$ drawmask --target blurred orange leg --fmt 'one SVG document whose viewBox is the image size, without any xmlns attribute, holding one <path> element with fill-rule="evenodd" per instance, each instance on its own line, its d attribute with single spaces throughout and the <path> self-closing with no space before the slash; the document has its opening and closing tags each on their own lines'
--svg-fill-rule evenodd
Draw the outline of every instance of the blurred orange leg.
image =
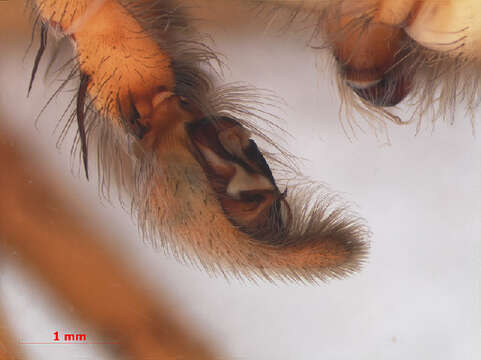
<svg viewBox="0 0 481 360">
<path fill-rule="evenodd" d="M 139 281 L 131 275 L 117 259 L 99 244 L 98 240 L 102 235 L 91 230 L 79 219 L 79 215 L 58 196 L 58 191 L 41 176 L 42 171 L 33 167 L 19 151 L 26 152 L 26 148 L 19 142 L 13 141 L 2 131 L 0 141 L 0 162 L 3 168 L 9 170 L 0 172 L 0 238 L 5 241 L 7 246 L 16 251 L 31 270 L 45 280 L 61 297 L 65 299 L 78 310 L 78 315 L 90 322 L 100 333 L 118 339 L 120 351 L 126 352 L 134 359 L 171 359 L 176 358 L 202 360 L 215 359 L 206 347 L 194 340 L 193 336 L 179 325 L 172 315 L 172 311 L 160 301 L 154 301 L 137 285 Z"/>
</svg>

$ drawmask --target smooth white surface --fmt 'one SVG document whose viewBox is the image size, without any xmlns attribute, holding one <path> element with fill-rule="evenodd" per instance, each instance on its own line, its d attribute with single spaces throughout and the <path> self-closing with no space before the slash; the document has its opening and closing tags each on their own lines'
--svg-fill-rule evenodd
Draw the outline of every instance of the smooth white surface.
<svg viewBox="0 0 481 360">
<path fill-rule="evenodd" d="M 34 127 L 34 117 L 56 86 L 45 87 L 38 80 L 30 99 L 25 96 L 32 58 L 20 63 L 26 45 L 22 44 L 0 58 L 1 108 L 9 113 L 9 125 L 29 139 L 37 151 L 32 156 L 39 161 L 46 162 L 61 186 L 72 189 L 71 198 L 87 208 L 90 220 L 105 227 L 112 235 L 113 243 L 143 280 L 148 281 L 154 294 L 168 293 L 176 311 L 181 311 L 227 359 L 271 360 L 430 359 L 440 360 L 479 359 L 481 355 L 481 141 L 472 135 L 471 121 L 464 119 L 461 105 L 453 127 L 439 122 L 432 133 L 429 125 L 416 137 L 414 127 L 389 127 L 391 145 L 386 147 L 384 138 L 356 132 L 358 138 L 350 142 L 342 130 L 339 120 L 339 102 L 334 86 L 329 85 L 331 74 L 321 74 L 316 51 L 306 48 L 302 39 L 295 36 L 255 36 L 254 32 L 233 34 L 221 29 L 215 34 L 216 47 L 224 53 L 229 67 L 225 77 L 230 81 L 245 81 L 261 88 L 273 90 L 287 102 L 278 113 L 284 120 L 279 124 L 293 135 L 287 139 L 287 145 L 294 154 L 305 159 L 301 169 L 308 176 L 327 184 L 346 199 L 356 204 L 355 208 L 368 222 L 373 233 L 369 260 L 362 272 L 348 279 L 319 285 L 252 283 L 210 277 L 204 273 L 176 262 L 142 243 L 135 226 L 124 211 L 99 200 L 95 180 L 88 185 L 83 177 L 75 178 L 70 175 L 69 139 L 58 154 L 54 146 L 57 137 L 51 132 L 66 105 L 65 99 L 54 102 L 40 120 L 38 131 Z M 16 266 L 13 254 L 6 254 L 1 272 L 0 291 L 11 323 L 21 341 L 49 341 L 54 330 L 81 331 L 85 327 L 68 319 L 68 311 L 56 309 L 56 302 L 44 293 L 44 289 Z M 30 346 L 24 348 L 31 359 L 108 359 L 99 347 L 66 347 Z M 481 115 L 476 120 L 479 129 Z"/>
</svg>

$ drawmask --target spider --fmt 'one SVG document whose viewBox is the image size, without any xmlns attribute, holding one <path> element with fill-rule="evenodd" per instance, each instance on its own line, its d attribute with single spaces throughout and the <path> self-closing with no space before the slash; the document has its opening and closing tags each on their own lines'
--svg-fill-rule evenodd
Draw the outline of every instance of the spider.
<svg viewBox="0 0 481 360">
<path fill-rule="evenodd" d="M 242 86 L 228 88 L 211 81 L 211 61 L 218 61 L 219 57 L 199 34 L 186 27 L 182 8 L 175 2 L 124 2 L 119 8 L 116 1 L 69 2 L 39 1 L 42 16 L 53 29 L 46 29 L 43 22 L 38 23 L 43 39 L 48 33 L 67 34 L 76 44 L 78 53 L 82 55 L 81 28 L 96 34 L 101 25 L 85 26 L 98 15 L 103 6 L 109 8 L 108 15 L 120 11 L 139 20 L 141 31 L 129 28 L 129 19 L 121 20 L 130 35 L 124 41 L 148 41 L 148 45 L 128 48 L 142 53 L 128 55 L 130 63 L 111 67 L 125 55 L 101 56 L 101 48 L 87 54 L 67 77 L 79 84 L 73 102 L 74 116 L 66 120 L 79 125 L 78 149 L 87 175 L 94 148 L 99 143 L 99 160 L 105 170 L 99 174 L 103 192 L 110 192 L 110 183 L 114 183 L 133 199 L 131 205 L 147 239 L 153 239 L 175 255 L 214 272 L 222 271 L 228 276 L 246 276 L 254 280 L 260 278 L 308 281 L 344 276 L 358 270 L 367 250 L 367 230 L 363 222 L 345 210 L 327 208 L 337 202 L 309 183 L 307 189 L 296 183 L 300 176 L 292 164 L 292 157 L 266 135 L 267 131 L 259 128 L 268 124 L 270 114 L 262 115 L 265 103 L 276 100 Z M 475 59 L 457 56 L 458 47 L 443 50 L 432 46 L 415 47 L 423 40 L 422 31 L 387 35 L 388 48 L 394 55 L 384 64 L 368 71 L 354 71 L 358 46 L 379 30 L 370 26 L 374 18 L 370 8 L 364 8 L 361 17 L 345 21 L 359 10 L 348 2 L 306 2 L 309 12 L 304 12 L 291 1 L 286 12 L 288 26 L 275 36 L 284 37 L 298 25 L 312 22 L 310 50 L 319 51 L 325 47 L 333 52 L 337 62 L 333 66 L 340 74 L 341 95 L 358 110 L 368 112 L 371 120 L 366 124 L 382 131 L 389 120 L 401 124 L 429 116 L 426 104 L 441 96 L 439 108 L 431 115 L 447 114 L 453 94 L 462 94 L 470 107 L 476 102 L 470 87 L 476 76 L 458 71 L 474 65 Z M 147 353 L 150 336 L 137 329 L 141 335 L 128 331 L 121 333 L 119 348 L 134 357 L 185 356 L 193 348 L 197 358 L 211 358 L 193 345 L 165 346 L 164 353 Z M 270 19 L 271 29 L 283 22 L 283 10 L 263 6 L 248 10 Z M 390 108 L 408 97 L 413 103 L 410 115 L 400 115 Z M 71 9 L 89 14 L 66 25 L 62 23 Z M 426 79 L 440 79 L 443 75 L 447 80 L 440 95 Z M 175 61 L 156 58 L 156 47 L 159 43 Z M 346 133 L 358 125 L 358 120 L 348 119 L 344 126 Z M 449 79 L 463 78 L 464 89 L 459 90 Z M 230 67 L 241 66 L 245 59 L 236 62 L 229 56 Z M 157 124 L 154 120 L 166 116 L 170 122 Z M 175 71 L 174 81 L 164 74 L 170 69 Z M 136 75 L 142 79 L 140 88 L 134 87 Z M 63 9 L 45 15 L 50 6 Z M 94 46 L 93 36 L 89 35 L 86 47 Z M 156 329 L 157 342 L 165 330 Z M 122 328 L 118 325 L 106 329 L 115 332 Z M 316 45 L 318 31 L 325 35 Z M 342 12 L 344 4 L 350 5 L 346 15 Z M 110 89 L 110 81 L 116 84 L 118 91 Z M 157 38 L 161 31 L 166 31 L 166 38 Z M 321 201 L 315 202 L 314 194 L 321 194 Z M 304 207 L 312 197 L 315 205 Z M 341 156 L 335 166 L 344 166 Z M 163 185 L 160 189 L 150 184 L 158 182 Z M 156 134 L 174 134 L 164 137 L 157 138 Z M 402 172 L 395 178 L 403 183 Z M 384 192 L 393 191 L 391 182 Z M 319 162 L 319 153 L 310 156 Z M 114 70 L 100 72 L 103 66 Z M 409 189 L 417 196 L 424 193 Z M 334 144 L 324 149 L 332 152 Z M 125 69 L 125 74 L 119 75 L 119 69 Z M 145 17 L 145 8 L 152 12 Z M 416 94 L 422 98 L 416 102 Z"/>
</svg>

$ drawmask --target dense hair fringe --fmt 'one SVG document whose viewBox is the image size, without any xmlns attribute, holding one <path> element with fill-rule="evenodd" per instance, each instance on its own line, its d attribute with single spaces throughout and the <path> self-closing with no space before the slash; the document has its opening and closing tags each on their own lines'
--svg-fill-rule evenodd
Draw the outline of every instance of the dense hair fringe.
<svg viewBox="0 0 481 360">
<path fill-rule="evenodd" d="M 177 1 L 164 0 L 150 1 L 120 0 L 129 12 L 135 17 L 145 30 L 171 57 L 176 80 L 175 94 L 185 98 L 209 117 L 228 116 L 238 121 L 275 153 L 263 152 L 272 166 L 274 174 L 281 176 L 280 188 L 289 184 L 289 189 L 286 197 L 293 215 L 283 232 L 272 234 L 268 244 L 235 230 L 238 238 L 224 238 L 226 234 L 214 234 L 215 229 L 197 233 L 174 229 L 168 214 L 160 210 L 162 206 L 152 200 L 156 184 L 159 180 L 171 187 L 177 174 L 172 174 L 159 164 L 152 154 L 142 149 L 134 135 L 122 127 L 123 122 L 110 119 L 106 109 L 96 110 L 93 105 L 95 99 L 87 98 L 84 110 L 85 125 L 89 154 L 96 145 L 99 175 L 99 192 L 105 199 L 111 199 L 111 187 L 119 189 L 119 201 L 136 219 L 143 238 L 154 246 L 160 246 L 181 261 L 200 267 L 211 273 L 220 273 L 227 277 L 273 280 L 277 279 L 313 282 L 344 277 L 358 271 L 366 259 L 368 248 L 369 231 L 360 217 L 347 210 L 347 205 L 334 195 L 328 195 L 324 189 L 309 182 L 295 184 L 293 179 L 300 178 L 294 157 L 272 140 L 269 134 L 279 131 L 275 116 L 265 110 L 266 106 L 275 105 L 278 99 L 267 91 L 258 91 L 241 84 L 218 86 L 222 71 L 222 62 L 218 54 L 206 45 L 205 37 L 193 29 L 191 19 L 186 18 Z M 340 250 L 344 255 L 343 261 L 307 266 L 296 266 L 285 261 L 287 252 L 308 249 L 316 254 L 325 251 L 326 246 Z M 80 76 L 79 65 L 69 60 L 61 69 L 71 68 L 54 97 L 72 81 L 78 83 Z M 77 115 L 73 110 L 61 134 L 62 140 Z M 71 151 L 81 157 L 79 134 Z M 182 219 L 198 228 L 202 226 L 197 217 Z M 205 191 L 212 191 L 202 178 L 201 183 Z M 157 195 L 154 200 L 162 203 L 164 199 Z M 221 244 L 214 244 L 216 239 L 223 240 Z M 78 94 L 74 94 L 70 109 Z M 67 117 L 68 109 L 61 118 Z"/>
</svg>

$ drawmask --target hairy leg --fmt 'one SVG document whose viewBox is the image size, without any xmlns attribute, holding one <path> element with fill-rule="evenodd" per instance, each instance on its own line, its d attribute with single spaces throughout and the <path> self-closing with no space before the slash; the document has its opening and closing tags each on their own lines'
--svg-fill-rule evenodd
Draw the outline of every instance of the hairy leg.
<svg viewBox="0 0 481 360">
<path fill-rule="evenodd" d="M 101 160 L 107 174 L 112 175 L 131 197 L 144 231 L 176 252 L 198 260 L 206 268 L 263 277 L 277 277 L 313 280 L 344 276 L 358 270 L 365 256 L 367 231 L 361 221 L 343 210 L 330 208 L 331 202 L 326 196 L 316 201 L 314 187 L 281 190 L 268 163 L 252 137 L 268 138 L 249 122 L 255 106 L 238 88 L 217 88 L 215 74 L 204 69 L 218 57 L 207 47 L 192 26 L 192 20 L 176 1 L 81 0 L 77 1 L 37 0 L 35 8 L 40 17 L 42 29 L 48 27 L 72 40 L 76 50 L 80 80 L 76 111 L 84 161 L 87 167 L 87 128 L 97 128 Z M 312 206 L 306 206 L 306 199 L 313 197 Z M 89 109 L 98 115 L 89 118 Z"/>
<path fill-rule="evenodd" d="M 76 52 L 79 79 L 76 113 L 85 168 L 88 169 L 88 129 L 100 128 L 100 157 L 105 168 L 133 199 L 144 232 L 173 250 L 199 260 L 207 268 L 267 277 L 322 279 L 343 276 L 359 269 L 366 251 L 366 232 L 361 222 L 339 210 L 328 211 L 330 202 L 313 200 L 311 208 L 304 206 L 305 198 L 315 199 L 317 194 L 310 188 L 293 187 L 282 191 L 269 165 L 250 135 L 266 136 L 250 123 L 252 104 L 243 103 L 235 89 L 218 89 L 216 75 L 205 69 L 216 59 L 216 54 L 204 45 L 192 25 L 193 21 L 177 1 L 81 0 L 37 0 L 34 7 L 39 15 L 43 33 L 50 28 L 73 42 Z M 458 97 L 464 97 L 471 109 L 477 102 L 477 74 L 465 71 L 476 63 L 471 44 L 477 35 L 460 37 L 463 47 L 444 51 L 424 44 L 425 14 L 433 14 L 428 19 L 438 25 L 452 9 L 456 25 L 466 22 L 466 8 L 477 10 L 471 2 L 463 2 L 463 7 L 439 0 L 397 2 L 388 0 L 330 1 L 274 2 L 295 13 L 308 12 L 318 18 L 317 27 L 337 61 L 343 93 L 348 94 L 353 105 L 371 110 L 399 123 L 404 123 L 394 112 L 382 108 L 395 106 L 409 96 L 416 103 L 415 114 L 422 115 L 440 101 L 434 119 L 448 116 Z M 91 109 L 99 116 L 87 118 Z"/>
</svg>

